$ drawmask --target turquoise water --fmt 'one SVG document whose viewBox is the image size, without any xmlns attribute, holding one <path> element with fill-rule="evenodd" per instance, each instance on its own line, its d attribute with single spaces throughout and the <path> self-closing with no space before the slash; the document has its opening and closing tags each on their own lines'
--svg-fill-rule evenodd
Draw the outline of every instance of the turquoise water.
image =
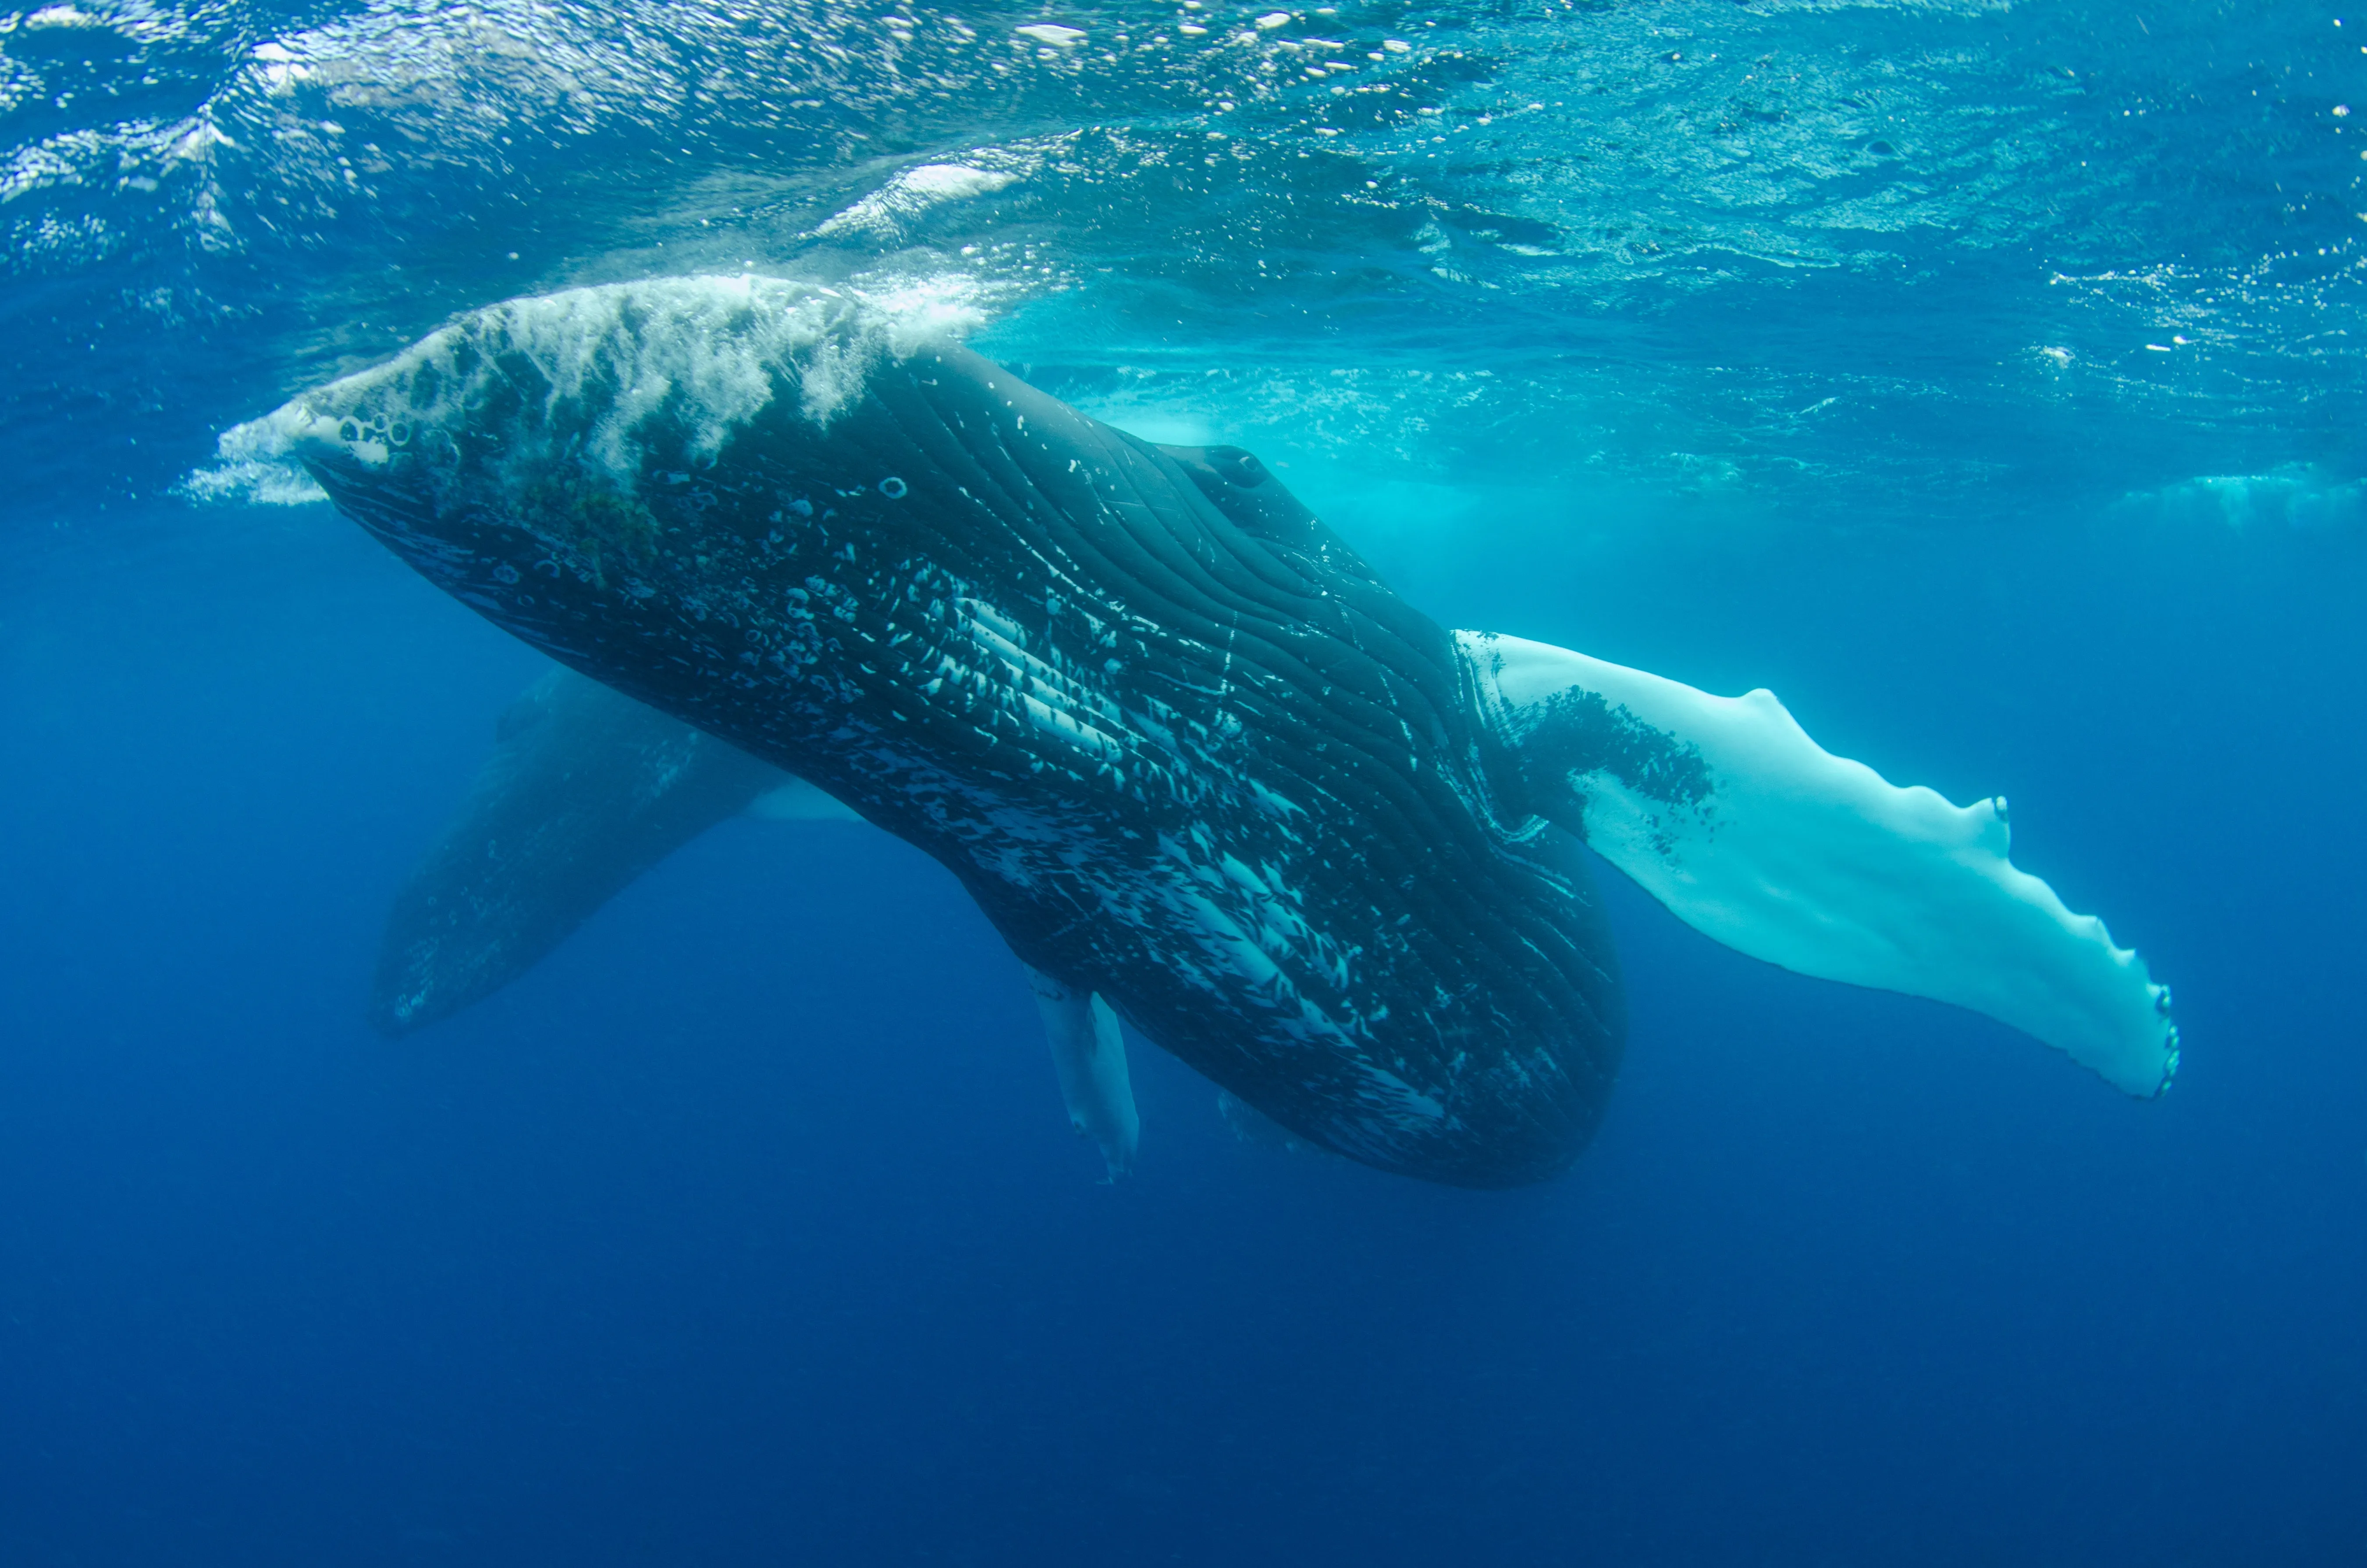
<svg viewBox="0 0 2367 1568">
<path fill-rule="evenodd" d="M 0 14 L 0 404 L 11 461 L 0 517 L 0 1555 L 13 1562 L 2351 1562 L 2365 1552 L 2367 1085 L 2354 993 L 2367 844 L 2357 824 L 2367 558 L 2362 329 L 2367 18 L 2305 6 L 1693 5 L 1007 9 L 644 6 L 115 6 L 76 3 Z M 380 922 L 540 659 L 436 593 L 325 506 L 216 442 L 229 429 L 495 300 L 657 274 L 749 271 L 928 297 L 1040 388 L 1153 439 L 1246 445 L 1441 621 L 1551 641 L 1724 693 L 1772 687 L 1824 745 L 1959 801 L 2011 796 L 2016 856 L 2177 986 L 2185 1059 L 2173 1094 L 2140 1104 L 2005 1028 L 1926 1003 L 1802 980 L 1720 949 L 1606 873 L 1636 1017 L 1622 1081 L 1596 1147 L 1554 1184 L 1505 1195 L 1446 1192 L 1240 1139 L 1199 1078 L 1138 1046 L 1142 1157 L 1119 1187 L 1065 1123 L 1016 966 L 942 869 L 854 827 L 729 822 L 649 873 L 514 987 L 399 1043 L 362 1021 Z"/>
</svg>

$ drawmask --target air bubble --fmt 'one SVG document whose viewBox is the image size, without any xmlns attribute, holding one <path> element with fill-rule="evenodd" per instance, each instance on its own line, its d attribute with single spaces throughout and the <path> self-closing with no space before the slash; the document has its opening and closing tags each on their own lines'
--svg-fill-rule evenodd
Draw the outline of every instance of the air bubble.
<svg viewBox="0 0 2367 1568">
<path fill-rule="evenodd" d="M 411 428 L 406 421 L 397 421 L 390 427 L 389 437 L 391 444 L 399 446 L 407 444 L 411 436 Z"/>
<path fill-rule="evenodd" d="M 892 500 L 902 499 L 908 493 L 909 487 L 900 477 L 889 476 L 879 482 L 878 488 L 883 495 Z"/>
</svg>

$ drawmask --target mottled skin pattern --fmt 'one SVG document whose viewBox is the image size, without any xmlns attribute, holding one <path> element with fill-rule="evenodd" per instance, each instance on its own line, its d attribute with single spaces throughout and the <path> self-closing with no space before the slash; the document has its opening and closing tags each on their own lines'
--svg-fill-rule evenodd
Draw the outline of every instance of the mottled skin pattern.
<svg viewBox="0 0 2367 1568">
<path fill-rule="evenodd" d="M 1505 1187 L 1554 1175 L 1584 1147 L 1609 1096 L 1625 1028 L 1614 957 L 1574 843 L 1526 812 L 1517 775 L 1475 719 L 1468 676 L 1446 633 L 1400 600 L 1245 452 L 1157 449 L 1081 415 L 950 343 L 873 365 L 861 394 L 823 425 L 805 415 L 791 375 L 705 460 L 662 408 L 638 426 L 640 472 L 617 476 L 572 454 L 613 388 L 558 397 L 532 363 L 490 341 L 468 369 L 493 374 L 459 428 L 425 423 L 434 394 L 391 374 L 357 376 L 307 400 L 316 413 L 348 416 L 344 442 L 312 439 L 300 455 L 337 504 L 435 582 L 566 664 L 813 782 L 954 870 L 1024 961 L 1072 987 L 1101 993 L 1136 1029 L 1298 1135 L 1378 1167 L 1460 1186 Z M 416 422 L 390 458 L 366 462 L 354 437 Z"/>
</svg>

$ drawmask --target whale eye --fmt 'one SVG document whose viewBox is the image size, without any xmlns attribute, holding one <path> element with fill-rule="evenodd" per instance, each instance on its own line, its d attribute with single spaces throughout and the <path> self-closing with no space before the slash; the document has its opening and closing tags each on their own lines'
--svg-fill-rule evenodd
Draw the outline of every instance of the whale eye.
<svg viewBox="0 0 2367 1568">
<path fill-rule="evenodd" d="M 360 431 L 355 420 L 346 419 L 340 424 L 339 430 L 340 438 L 349 444 L 359 440 Z"/>
<path fill-rule="evenodd" d="M 1209 466 L 1231 483 L 1240 488 L 1255 488 L 1269 476 L 1263 464 L 1252 454 L 1239 447 L 1220 446 L 1204 449 L 1204 456 Z"/>
<path fill-rule="evenodd" d="M 903 498 L 908 493 L 908 486 L 900 477 L 889 476 L 879 482 L 878 488 L 882 494 L 892 500 Z"/>
</svg>

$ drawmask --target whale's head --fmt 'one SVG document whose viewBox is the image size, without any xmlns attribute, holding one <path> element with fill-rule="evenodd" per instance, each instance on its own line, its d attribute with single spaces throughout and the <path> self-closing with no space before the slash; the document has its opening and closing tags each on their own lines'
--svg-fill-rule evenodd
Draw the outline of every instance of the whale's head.
<svg viewBox="0 0 2367 1568">
<path fill-rule="evenodd" d="M 247 441 L 301 465 L 338 503 L 453 588 L 448 543 L 419 527 L 426 517 L 498 517 L 529 531 L 545 546 L 544 565 L 604 584 L 667 574 L 670 525 L 711 508 L 716 464 L 734 437 L 765 414 L 823 432 L 860 392 L 874 365 L 946 337 L 961 313 L 929 298 L 878 300 L 784 278 L 742 276 L 650 279 L 508 301 L 467 315 L 381 364 L 301 395 L 252 427 Z M 770 531 L 792 533 L 816 517 L 828 500 L 798 492 L 760 511 Z M 883 498 L 894 498 L 903 481 L 882 473 Z M 680 567 L 700 568 L 695 537 Z"/>
</svg>

